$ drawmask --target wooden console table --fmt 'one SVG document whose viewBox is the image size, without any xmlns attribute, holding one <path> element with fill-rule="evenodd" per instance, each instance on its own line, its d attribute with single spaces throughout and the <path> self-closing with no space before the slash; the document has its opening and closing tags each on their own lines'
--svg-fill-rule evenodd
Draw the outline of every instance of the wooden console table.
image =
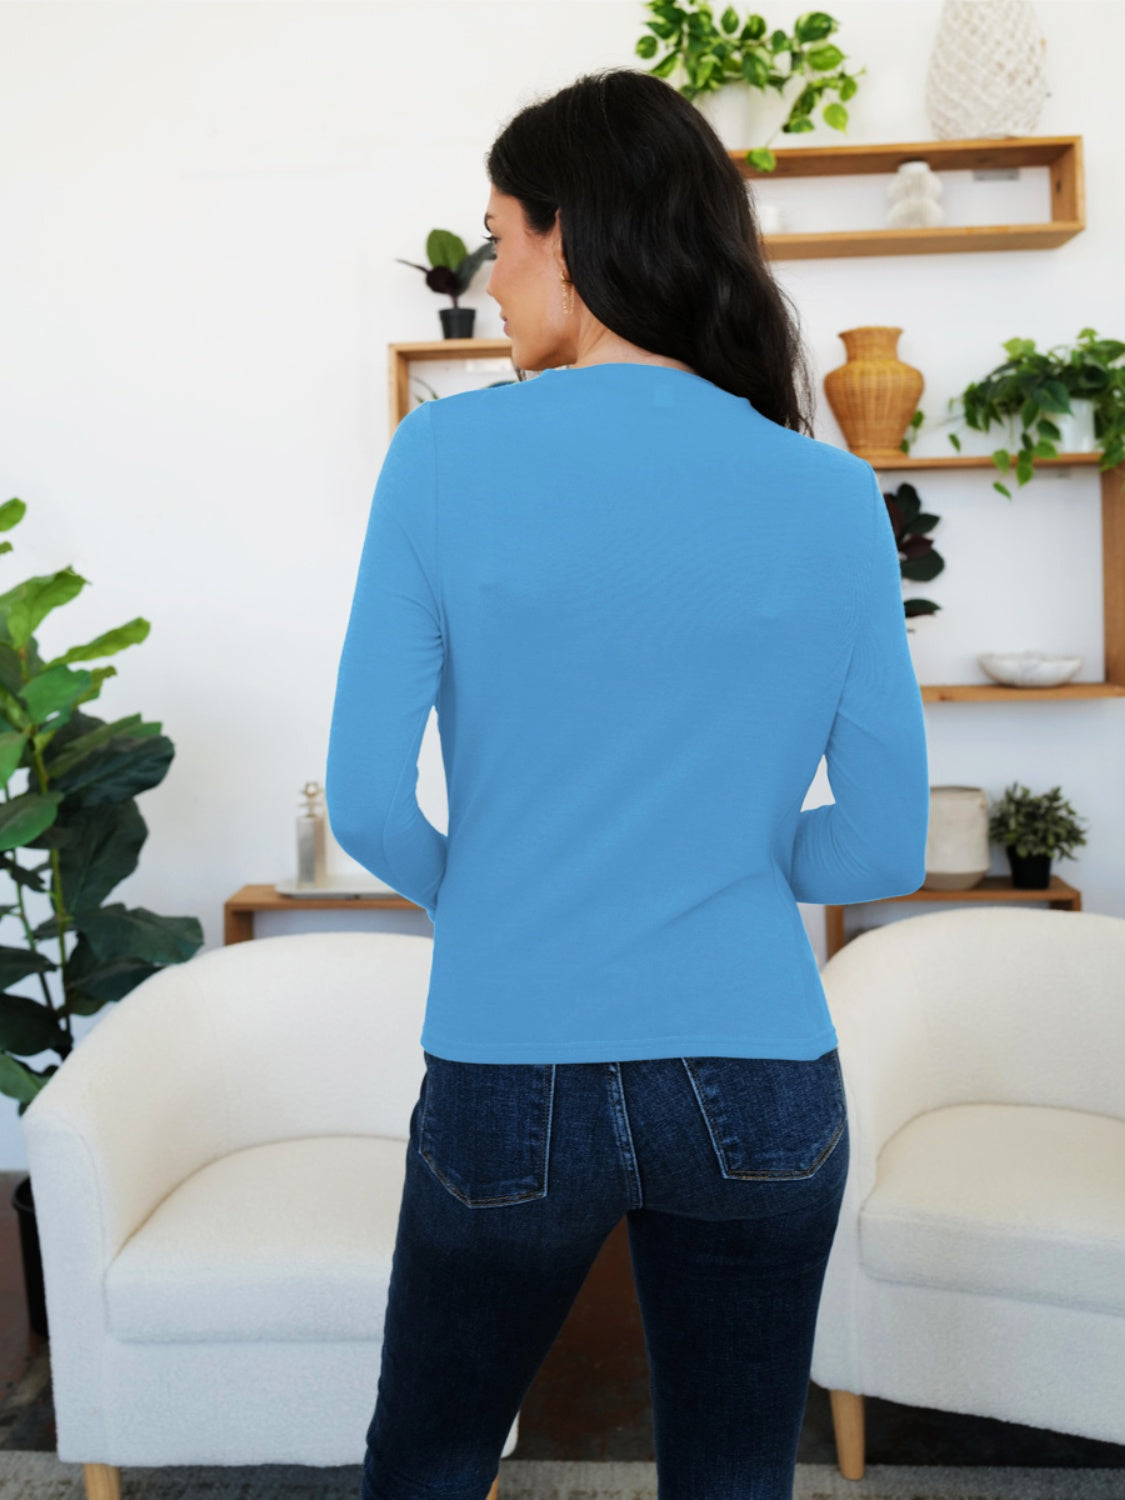
<svg viewBox="0 0 1125 1500">
<path fill-rule="evenodd" d="M 406 898 L 394 893 L 351 897 L 308 897 L 280 895 L 271 884 L 247 884 L 224 902 L 224 945 L 254 938 L 254 916 L 256 912 L 327 910 L 374 910 L 397 909 L 425 910 Z"/>
<path fill-rule="evenodd" d="M 933 890 L 923 888 L 909 894 L 885 899 L 895 902 L 935 903 L 952 902 L 1043 901 L 1051 908 L 1075 911 L 1083 909 L 1080 891 L 1053 873 L 1046 888 L 1030 889 L 1013 887 L 1010 875 L 987 875 L 978 885 L 962 890 Z M 844 914 L 847 907 L 840 905 L 825 905 L 826 958 L 831 958 L 847 941 L 844 928 Z M 859 906 L 881 903 L 853 903 Z"/>
</svg>

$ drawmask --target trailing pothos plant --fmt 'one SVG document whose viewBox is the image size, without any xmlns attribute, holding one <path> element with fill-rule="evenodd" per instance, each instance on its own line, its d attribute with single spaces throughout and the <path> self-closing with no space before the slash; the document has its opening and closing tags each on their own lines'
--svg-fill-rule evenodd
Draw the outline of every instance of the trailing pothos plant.
<svg viewBox="0 0 1125 1500">
<path fill-rule="evenodd" d="M 904 579 L 914 581 L 929 581 L 944 569 L 945 563 L 928 534 L 940 520 L 940 516 L 922 510 L 922 503 L 914 486 L 904 481 L 891 493 L 882 492 L 900 555 L 900 572 Z M 942 606 L 923 598 L 909 598 L 904 601 L 905 616 L 909 618 L 937 612 Z"/>
<path fill-rule="evenodd" d="M 1057 457 L 1062 433 L 1053 417 L 1073 414 L 1071 400 L 1086 400 L 1092 404 L 1095 439 L 1100 450 L 1099 471 L 1115 468 L 1125 461 L 1125 341 L 1099 338 L 1093 327 L 1082 328 L 1073 345 L 1060 344 L 1041 352 L 1032 339 L 1012 338 L 1003 343 L 1008 358 L 948 401 L 950 414 L 960 405 L 966 426 L 982 432 L 1011 421 L 1020 427 L 1020 447 L 1014 454 L 1002 446 L 991 453 L 993 464 L 1004 476 L 1014 471 L 1019 487 L 1033 477 L 1035 458 Z M 913 415 L 901 447 L 907 453 L 925 417 L 920 408 Z M 1010 490 L 997 480 L 991 486 L 1010 500 Z M 959 453 L 962 446 L 955 432 L 948 439 Z"/>
<path fill-rule="evenodd" d="M 137 713 L 109 723 L 79 708 L 99 695 L 102 681 L 117 674 L 113 665 L 89 669 L 77 664 L 112 655 L 147 638 L 150 622 L 139 617 L 45 660 L 33 633 L 47 615 L 76 596 L 88 581 L 69 568 L 27 579 L 0 595 L 0 866 L 12 882 L 14 900 L 0 911 L 22 928 L 22 942 L 0 944 L 0 1092 L 18 1100 L 20 1115 L 73 1049 L 72 1017 L 93 1015 L 166 965 L 187 960 L 203 945 L 202 925 L 194 916 L 163 917 L 143 907 L 104 902 L 111 890 L 134 871 L 148 831 L 134 798 L 163 780 L 175 753 L 173 743 Z M 0 532 L 10 531 L 24 516 L 26 504 L 15 497 L 0 505 Z M 52 914 L 33 925 L 26 906 L 28 895 L 47 895 Z M 41 997 L 10 994 L 11 987 L 31 978 Z M 53 1051 L 60 1060 L 36 1067 L 28 1060 Z M 40 863 L 23 864 L 20 850 L 43 852 Z M 0 553 L 13 551 L 11 542 L 3 541 Z"/>
<path fill-rule="evenodd" d="M 780 96 L 795 77 L 804 81 L 780 130 L 793 135 L 812 131 L 816 127 L 812 115 L 825 94 L 836 92 L 839 98 L 821 109 L 821 119 L 832 128 L 845 133 L 849 115 L 844 105 L 857 91 L 859 74 L 849 74 L 842 65 L 846 55 L 828 38 L 839 28 L 839 21 L 824 11 L 805 12 L 796 19 L 791 36 L 779 27 L 770 32 L 764 16 L 753 12 L 742 22 L 732 6 L 727 5 L 715 26 L 713 8 L 704 0 L 649 0 L 647 8 L 656 18 L 643 24 L 649 33 L 634 44 L 637 56 L 650 60 L 662 45 L 669 48 L 648 72 L 666 79 L 680 62 L 688 80 L 677 90 L 689 101 L 733 83 L 744 83 L 763 92 L 772 87 Z M 774 172 L 777 158 L 768 145 L 745 152 L 745 160 L 760 172 Z M 778 63 L 785 57 L 784 72 Z"/>
</svg>

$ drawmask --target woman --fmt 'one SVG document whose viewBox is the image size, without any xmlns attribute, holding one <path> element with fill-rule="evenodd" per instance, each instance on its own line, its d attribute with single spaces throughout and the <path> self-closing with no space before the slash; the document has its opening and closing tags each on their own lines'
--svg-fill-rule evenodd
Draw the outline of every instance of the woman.
<svg viewBox="0 0 1125 1500">
<path fill-rule="evenodd" d="M 702 115 L 662 79 L 625 68 L 589 75 L 511 119 L 488 154 L 488 227 L 497 244 L 488 289 L 505 316 L 520 380 L 421 404 L 396 427 L 376 487 L 340 666 L 326 777 L 331 827 L 346 851 L 428 912 L 436 927 L 422 1044 L 427 1068 L 411 1123 L 376 1406 L 367 1435 L 363 1500 L 485 1500 L 516 1413 L 608 1235 L 624 1214 L 649 1359 L 660 1500 L 789 1500 L 820 1294 L 848 1171 L 848 1121 L 836 1035 L 797 902 L 859 902 L 909 893 L 923 882 L 929 796 L 922 700 L 909 656 L 897 546 L 874 471 L 863 459 L 810 436 L 797 335 L 759 246 L 743 179 Z M 449 802 L 448 837 L 416 805 L 417 749 L 436 702 Z M 800 811 L 823 755 L 836 802 Z"/>
</svg>

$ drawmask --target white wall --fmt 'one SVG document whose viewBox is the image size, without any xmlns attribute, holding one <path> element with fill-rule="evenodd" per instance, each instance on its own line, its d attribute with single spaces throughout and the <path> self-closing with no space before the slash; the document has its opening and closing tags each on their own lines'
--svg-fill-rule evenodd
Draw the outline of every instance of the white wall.
<svg viewBox="0 0 1125 1500">
<path fill-rule="evenodd" d="M 632 51 L 648 13 L 637 3 L 515 3 L 7 4 L 0 6 L 0 495 L 28 502 L 0 587 L 71 564 L 91 585 L 39 628 L 40 649 L 52 655 L 140 614 L 152 622 L 149 640 L 111 659 L 119 672 L 89 709 L 106 720 L 138 711 L 162 724 L 178 752 L 164 783 L 138 800 L 150 833 L 137 872 L 108 899 L 201 919 L 208 948 L 222 943 L 222 901 L 242 885 L 291 875 L 300 786 L 323 775 L 336 668 L 371 496 L 387 441 L 387 343 L 440 337 L 439 299 L 395 256 L 421 261 L 430 227 L 451 227 L 474 248 L 488 194 L 483 154 L 511 113 L 596 66 L 644 66 Z M 1105 337 L 1125 334 L 1119 266 L 1125 226 L 1116 61 L 1125 47 L 1125 7 L 1074 0 L 1038 0 L 1053 90 L 1035 133 L 1085 137 L 1088 231 L 1058 251 L 777 263 L 778 276 L 796 300 L 817 383 L 845 357 L 838 330 L 869 322 L 903 326 L 899 354 L 925 372 L 927 416 L 940 417 L 950 396 L 1003 358 L 1002 341 L 1018 334 L 1049 348 L 1091 323 Z M 1092 469 L 1039 478 L 1008 502 L 991 490 L 990 471 L 915 475 L 928 507 L 938 511 L 946 574 L 916 589 L 946 606 L 940 627 L 914 639 L 922 680 L 964 680 L 976 651 L 1011 644 L 1087 652 L 1086 677 L 1102 676 L 1098 480 Z M 1040 791 L 1058 782 L 1090 825 L 1088 846 L 1056 869 L 1082 888 L 1087 910 L 1125 910 L 1125 790 L 1121 773 L 1125 704 L 1110 702 L 928 705 L 931 782 L 981 784 L 994 797 L 1014 778 Z M 922 94 L 939 4 L 837 0 L 838 37 L 853 69 L 866 65 L 845 138 L 821 125 L 797 144 L 930 139 Z M 258 921 L 259 936 L 326 926 L 431 930 L 423 913 L 284 915 Z M 434 716 L 423 741 L 420 802 L 438 828 L 448 826 Z M 0 1099 L 0 1168 L 26 1166 L 16 1106 Z M 477 336 L 502 334 L 483 269 L 464 301 L 478 309 Z M 820 388 L 817 437 L 844 443 Z M 822 909 L 808 906 L 803 915 L 823 957 Z M 830 799 L 823 765 L 805 805 Z M 0 941 L 22 945 L 22 928 L 9 916 Z M 331 869 L 357 868 L 330 840 Z M 912 910 L 900 905 L 864 911 L 891 919 Z"/>
</svg>

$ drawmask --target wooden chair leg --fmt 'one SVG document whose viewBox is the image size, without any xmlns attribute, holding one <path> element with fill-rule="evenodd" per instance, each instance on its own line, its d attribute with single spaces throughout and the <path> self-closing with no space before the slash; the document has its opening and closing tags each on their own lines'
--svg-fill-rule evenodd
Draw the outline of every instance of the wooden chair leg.
<svg viewBox="0 0 1125 1500">
<path fill-rule="evenodd" d="M 839 1468 L 843 1478 L 857 1480 L 863 1478 L 865 1461 L 865 1438 L 864 1399 L 862 1394 L 833 1389 L 829 1391 Z"/>
<path fill-rule="evenodd" d="M 98 1463 L 87 1463 L 83 1465 L 84 1473 L 86 1500 L 121 1500 L 120 1481 L 120 1467 Z"/>
<path fill-rule="evenodd" d="M 485 1500 L 498 1500 L 498 1475 L 492 1485 Z"/>
</svg>

